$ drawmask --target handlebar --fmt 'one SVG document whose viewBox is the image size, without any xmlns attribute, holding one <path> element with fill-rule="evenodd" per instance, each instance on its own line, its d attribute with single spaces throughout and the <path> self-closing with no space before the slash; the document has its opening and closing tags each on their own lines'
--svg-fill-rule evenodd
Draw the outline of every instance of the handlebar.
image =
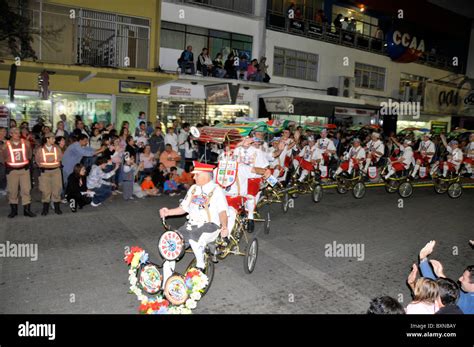
<svg viewBox="0 0 474 347">
<path fill-rule="evenodd" d="M 164 217 L 160 220 L 162 220 L 162 224 L 166 231 L 170 231 L 171 230 L 171 226 L 166 223 L 166 217 Z"/>
</svg>

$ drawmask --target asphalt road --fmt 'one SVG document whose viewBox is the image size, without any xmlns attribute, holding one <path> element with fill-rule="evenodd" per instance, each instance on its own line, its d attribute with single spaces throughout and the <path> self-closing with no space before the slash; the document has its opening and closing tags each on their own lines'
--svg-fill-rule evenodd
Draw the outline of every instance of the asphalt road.
<svg viewBox="0 0 474 347">
<path fill-rule="evenodd" d="M 432 238 L 438 241 L 433 257 L 444 263 L 446 275 L 457 279 L 466 265 L 474 263 L 474 251 L 468 244 L 468 239 L 474 239 L 473 222 L 474 190 L 466 190 L 461 198 L 453 200 L 446 196 L 437 195 L 432 188 L 418 188 L 410 199 L 404 199 L 402 208 L 398 195 L 390 195 L 382 188 L 371 188 L 362 200 L 355 200 L 351 194 L 340 195 L 334 190 L 325 190 L 323 200 L 318 204 L 313 203 L 310 196 L 298 197 L 287 214 L 282 214 L 279 204 L 271 207 L 271 230 L 269 235 L 263 235 L 262 226 L 257 224 L 259 254 L 255 271 L 249 275 L 244 273 L 242 256 L 231 256 L 217 264 L 215 278 L 209 293 L 199 303 L 195 313 L 364 313 L 372 296 L 387 295 L 402 299 L 405 306 L 411 300 L 405 281 L 420 248 Z M 138 302 L 134 294 L 128 294 L 128 269 L 123 260 L 124 247 L 137 245 L 145 249 L 154 261 L 160 260 L 156 245 L 162 228 L 157 213 L 158 208 L 177 206 L 179 197 L 160 197 L 124 202 L 119 194 L 98 208 L 87 207 L 74 215 L 63 205 L 64 215 L 39 216 L 34 219 L 19 216 L 13 220 L 7 219 L 8 206 L 4 197 L 0 202 L 0 242 L 38 244 L 38 258 L 36 262 L 28 258 L 0 258 L 0 313 L 137 313 Z M 327 250 L 334 245 L 355 244 L 361 253 L 331 257 Z M 169 222 L 175 226 L 181 225 L 184 219 L 174 219 Z M 32 208 L 39 213 L 41 206 L 37 198 Z"/>
</svg>

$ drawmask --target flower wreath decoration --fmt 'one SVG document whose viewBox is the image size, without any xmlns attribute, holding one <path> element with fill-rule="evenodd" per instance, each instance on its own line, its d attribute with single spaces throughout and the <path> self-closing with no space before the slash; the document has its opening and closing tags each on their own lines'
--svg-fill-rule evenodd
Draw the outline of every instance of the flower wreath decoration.
<svg viewBox="0 0 474 347">
<path fill-rule="evenodd" d="M 129 273 L 130 292 L 136 295 L 141 304 L 138 309 L 139 313 L 144 314 L 191 314 L 193 309 L 197 308 L 197 302 L 202 298 L 202 294 L 209 282 L 207 276 L 199 270 L 195 268 L 189 269 L 185 275 L 185 281 L 188 298 L 184 304 L 177 306 L 170 303 L 164 296 L 162 292 L 154 297 L 147 296 L 138 285 L 139 280 L 138 278 L 139 274 L 138 269 L 143 265 L 149 264 L 149 255 L 140 247 L 134 246 L 130 248 L 126 246 L 124 260 L 129 266 Z"/>
</svg>

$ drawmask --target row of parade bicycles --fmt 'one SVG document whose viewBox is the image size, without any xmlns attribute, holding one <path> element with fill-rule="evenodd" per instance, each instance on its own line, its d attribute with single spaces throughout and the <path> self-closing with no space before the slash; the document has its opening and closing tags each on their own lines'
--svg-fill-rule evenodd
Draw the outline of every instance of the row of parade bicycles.
<svg viewBox="0 0 474 347">
<path fill-rule="evenodd" d="M 254 270 L 257 262 L 259 246 L 257 237 L 259 233 L 255 231 L 254 223 L 261 224 L 264 234 L 269 234 L 271 225 L 270 208 L 271 204 L 280 204 L 282 213 L 288 213 L 291 201 L 301 195 L 310 195 L 314 203 L 321 203 L 325 190 L 334 189 L 340 194 L 351 192 L 355 199 L 361 199 L 365 196 L 367 188 L 376 187 L 385 187 L 386 192 L 399 194 L 403 198 L 409 198 L 417 187 L 434 187 L 434 191 L 439 194 L 447 193 L 449 197 L 455 199 L 460 197 L 464 189 L 474 188 L 474 179 L 465 177 L 465 168 L 463 167 L 457 172 L 449 172 L 446 178 L 436 175 L 431 176 L 429 167 L 425 166 L 420 169 L 419 178 L 415 180 L 411 178 L 412 168 L 398 172 L 387 179 L 383 178 L 388 169 L 389 158 L 382 158 L 376 166 L 370 167 L 366 175 L 359 169 L 354 169 L 351 174 L 344 172 L 336 176 L 333 175 L 341 161 L 337 160 L 331 161 L 328 166 L 312 172 L 300 180 L 302 168 L 298 165 L 291 163 L 276 177 L 270 175 L 260 183 L 260 190 L 256 197 L 256 207 L 252 224 L 249 220 L 246 205 L 246 197 L 237 197 L 229 200 L 229 225 L 230 235 L 225 238 L 219 237 L 205 247 L 205 266 L 203 272 L 207 278 L 206 286 L 201 290 L 201 295 L 206 295 L 213 281 L 215 272 L 215 264 L 231 256 L 241 256 L 243 260 L 243 269 L 246 274 L 251 274 Z M 164 228 L 159 238 L 157 248 L 162 262 L 154 263 L 148 259 L 136 267 L 137 286 L 150 297 L 159 296 L 165 298 L 174 305 L 183 305 L 189 297 L 188 274 L 196 269 L 196 260 L 193 252 L 185 242 L 184 237 L 166 223 L 164 218 L 162 222 Z M 229 132 L 221 136 L 213 130 L 195 137 L 202 138 L 206 136 L 206 140 L 221 143 L 229 140 Z M 175 271 L 173 266 L 171 275 L 164 278 L 163 273 L 167 263 L 181 264 L 186 257 L 189 261 L 182 271 Z M 236 140 L 239 134 L 235 134 Z"/>
</svg>

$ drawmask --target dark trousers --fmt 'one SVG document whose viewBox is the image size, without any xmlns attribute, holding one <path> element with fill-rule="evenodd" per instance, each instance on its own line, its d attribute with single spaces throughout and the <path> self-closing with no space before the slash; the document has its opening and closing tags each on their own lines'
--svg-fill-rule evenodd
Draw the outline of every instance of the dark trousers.
<svg viewBox="0 0 474 347">
<path fill-rule="evenodd" d="M 96 193 L 95 194 L 92 200 L 95 204 L 101 203 L 108 199 L 112 194 L 112 187 L 108 185 L 102 185 L 98 188 L 96 188 L 92 190 Z"/>
<path fill-rule="evenodd" d="M 5 190 L 6 188 L 7 183 L 6 178 L 6 169 L 4 164 L 2 163 L 0 163 L 0 190 Z"/>
</svg>

